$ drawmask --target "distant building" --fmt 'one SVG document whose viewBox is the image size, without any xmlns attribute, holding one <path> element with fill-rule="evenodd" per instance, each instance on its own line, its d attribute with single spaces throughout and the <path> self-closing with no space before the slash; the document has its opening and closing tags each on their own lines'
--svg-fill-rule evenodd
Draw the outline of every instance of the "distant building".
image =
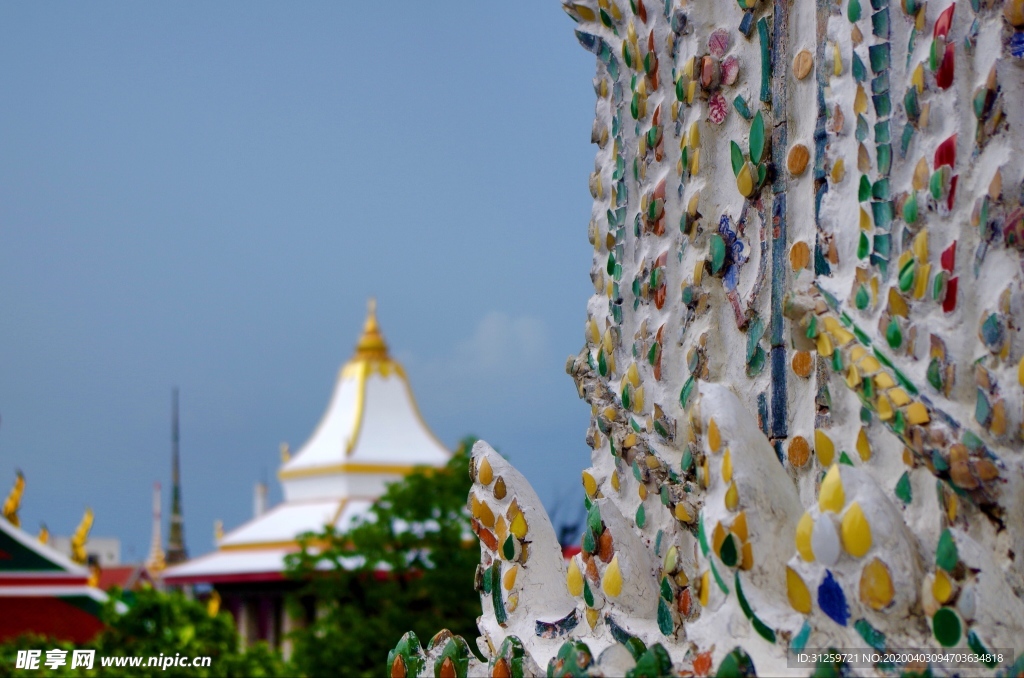
<svg viewBox="0 0 1024 678">
<path fill-rule="evenodd" d="M 298 584 L 284 578 L 284 556 L 297 550 L 297 536 L 307 531 L 320 532 L 327 524 L 344 531 L 383 493 L 387 484 L 400 479 L 418 465 L 443 466 L 450 457 L 450 451 L 436 439 L 422 419 L 402 366 L 391 358 L 377 323 L 373 301 L 353 358 L 341 368 L 327 409 L 310 438 L 292 457 L 284 446 L 279 476 L 285 501 L 265 512 L 265 488 L 257 487 L 253 519 L 218 539 L 218 550 L 167 569 L 162 579 L 167 585 L 212 584 L 222 599 L 222 606 L 234 615 L 244 643 L 262 640 L 288 651 L 282 638 L 304 619 L 293 619 L 285 612 L 284 599 Z"/>
<path fill-rule="evenodd" d="M 103 568 L 107 568 L 121 565 L 121 544 L 120 539 L 113 537 L 94 537 L 90 536 L 86 546 L 86 550 L 90 563 L 94 563 Z M 72 556 L 72 537 L 62 536 L 52 536 L 49 542 L 50 546 L 68 557 Z"/>
</svg>

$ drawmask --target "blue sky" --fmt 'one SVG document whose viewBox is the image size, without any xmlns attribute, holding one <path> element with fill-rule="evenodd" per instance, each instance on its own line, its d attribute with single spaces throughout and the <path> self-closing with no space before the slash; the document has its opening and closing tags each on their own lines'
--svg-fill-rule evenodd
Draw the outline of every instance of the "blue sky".
<svg viewBox="0 0 1024 678">
<path fill-rule="evenodd" d="M 371 295 L 378 297 L 380 322 L 394 353 L 404 361 L 425 418 L 446 444 L 473 432 L 500 448 L 528 476 L 549 508 L 564 494 L 580 502 L 579 470 L 589 462 L 584 438 L 589 412 L 564 370 L 565 358 L 582 347 L 591 253 L 586 237 L 590 198 L 593 57 L 578 46 L 570 20 L 554 0 L 523 3 L 1 3 L 0 13 L 0 495 L 6 494 L 19 467 L 28 477 L 21 521 L 33 533 L 44 520 L 56 534 L 69 534 L 88 505 L 97 513 L 93 534 L 120 536 L 125 560 L 142 559 L 149 543 L 151 483 L 168 481 L 171 386 L 180 386 L 186 536 L 193 555 L 211 550 L 214 519 L 233 527 L 251 516 L 253 482 L 268 477 L 275 501 L 279 442 L 304 443 L 326 406 L 337 369 L 350 356 Z"/>
</svg>

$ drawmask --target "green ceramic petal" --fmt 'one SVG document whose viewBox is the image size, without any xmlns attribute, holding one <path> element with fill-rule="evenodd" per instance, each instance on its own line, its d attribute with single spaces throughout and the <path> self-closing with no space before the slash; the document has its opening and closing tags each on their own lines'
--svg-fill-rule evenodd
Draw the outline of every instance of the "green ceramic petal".
<svg viewBox="0 0 1024 678">
<path fill-rule="evenodd" d="M 750 158 L 753 163 L 757 164 L 761 162 L 765 148 L 766 143 L 764 121 L 761 113 L 759 110 L 754 117 L 751 128 L 749 142 Z"/>
<path fill-rule="evenodd" d="M 734 176 L 738 176 L 739 173 L 744 163 L 744 158 L 741 150 L 739 146 L 735 141 L 730 141 L 731 161 Z"/>
</svg>

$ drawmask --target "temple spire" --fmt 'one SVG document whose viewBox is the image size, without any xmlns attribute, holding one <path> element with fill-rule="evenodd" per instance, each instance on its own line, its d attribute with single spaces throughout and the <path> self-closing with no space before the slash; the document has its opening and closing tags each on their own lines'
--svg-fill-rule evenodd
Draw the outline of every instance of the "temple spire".
<svg viewBox="0 0 1024 678">
<path fill-rule="evenodd" d="M 155 482 L 153 490 L 153 520 L 150 550 L 145 563 L 146 569 L 152 572 L 160 572 L 165 568 L 166 564 L 164 551 L 162 545 L 161 514 L 161 487 L 159 482 Z"/>
<path fill-rule="evenodd" d="M 362 334 L 357 344 L 355 359 L 368 359 L 385 360 L 389 358 L 387 345 L 377 323 L 376 312 L 376 300 L 371 297 L 368 301 L 368 312 Z"/>
<path fill-rule="evenodd" d="M 174 388 L 173 393 L 172 416 L 172 493 L 171 510 L 168 543 L 166 558 L 167 563 L 174 564 L 187 560 L 187 551 L 184 538 L 184 530 L 181 500 L 180 473 L 179 440 L 178 389 Z"/>
</svg>

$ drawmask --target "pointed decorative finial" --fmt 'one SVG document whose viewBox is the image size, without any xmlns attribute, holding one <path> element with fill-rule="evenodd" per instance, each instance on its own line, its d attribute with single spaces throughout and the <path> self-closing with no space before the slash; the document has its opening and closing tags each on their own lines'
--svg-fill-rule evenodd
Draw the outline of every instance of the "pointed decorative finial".
<svg viewBox="0 0 1024 678">
<path fill-rule="evenodd" d="M 368 312 L 363 331 L 356 348 L 355 359 L 388 360 L 388 348 L 379 328 L 376 316 L 376 300 L 372 296 L 368 301 Z"/>
<path fill-rule="evenodd" d="M 39 542 L 44 545 L 48 545 L 50 538 L 50 534 L 48 528 L 45 523 L 40 522 L 40 530 L 37 538 Z"/>
<path fill-rule="evenodd" d="M 280 452 L 282 463 L 288 463 L 291 457 L 290 448 L 289 444 L 286 442 L 282 442 L 280 445 Z"/>
<path fill-rule="evenodd" d="M 18 512 L 25 487 L 25 481 L 23 475 L 19 468 L 16 472 L 16 478 L 14 486 L 4 503 L 0 512 L 3 517 L 15 527 L 20 527 L 20 520 L 18 516 Z"/>
<path fill-rule="evenodd" d="M 215 543 L 219 544 L 219 542 L 223 539 L 224 535 L 223 522 L 220 518 L 214 521 L 214 533 Z"/>
<path fill-rule="evenodd" d="M 162 546 L 161 511 L 162 504 L 161 495 L 161 486 L 159 482 L 154 482 L 153 493 L 151 547 L 145 563 L 146 569 L 151 573 L 160 573 L 166 566 L 165 554 Z"/>
<path fill-rule="evenodd" d="M 93 513 L 91 508 L 86 508 L 82 520 L 76 529 L 71 539 L 71 544 L 72 552 L 71 557 L 74 562 L 83 565 L 87 564 L 88 556 L 85 547 L 93 522 Z"/>
</svg>

